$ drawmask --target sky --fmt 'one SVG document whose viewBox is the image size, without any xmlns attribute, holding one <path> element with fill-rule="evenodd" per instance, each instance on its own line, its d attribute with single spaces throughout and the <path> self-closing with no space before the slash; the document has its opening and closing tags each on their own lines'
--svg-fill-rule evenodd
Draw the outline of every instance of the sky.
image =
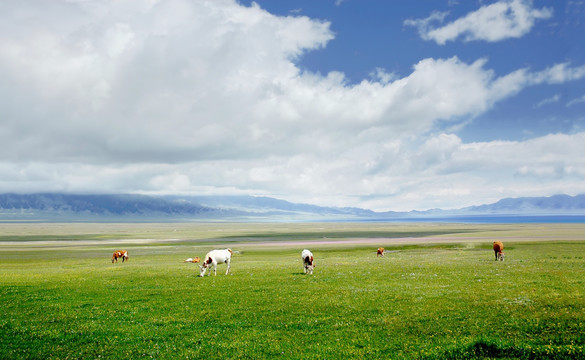
<svg viewBox="0 0 585 360">
<path fill-rule="evenodd" d="M 0 9 L 0 192 L 29 193 L 44 192 L 270 196 L 290 201 L 319 205 L 401 211 L 457 208 L 495 202 L 501 198 L 585 194 L 585 0 L 418 1 L 406 0 L 241 0 L 3 0 Z"/>
</svg>

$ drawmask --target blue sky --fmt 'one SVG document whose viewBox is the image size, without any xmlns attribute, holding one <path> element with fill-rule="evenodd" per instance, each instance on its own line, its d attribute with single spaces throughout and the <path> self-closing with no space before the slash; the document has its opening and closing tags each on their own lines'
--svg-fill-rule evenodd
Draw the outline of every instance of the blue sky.
<svg viewBox="0 0 585 360">
<path fill-rule="evenodd" d="M 0 192 L 142 193 L 147 194 L 251 194 L 327 206 L 354 206 L 378 210 L 417 210 L 461 207 L 492 202 L 507 197 L 585 194 L 585 49 L 582 39 L 585 28 L 585 1 L 505 0 L 498 1 L 316 0 L 203 1 L 199 0 L 102 1 L 84 0 L 26 1 L 8 0 L 0 3 L 0 137 L 4 149 L 0 154 Z"/>
<path fill-rule="evenodd" d="M 434 13 L 444 14 L 443 20 L 434 22 L 435 27 L 445 25 L 499 2 L 493 1 L 419 1 L 398 0 L 392 1 L 376 0 L 360 1 L 354 0 L 336 1 L 255 1 L 270 12 L 284 16 L 299 15 L 330 21 L 335 37 L 325 48 L 305 54 L 297 62 L 300 67 L 309 71 L 324 73 L 335 71 L 343 71 L 349 83 L 357 83 L 370 76 L 371 70 L 380 67 L 399 76 L 407 76 L 412 70 L 412 65 L 425 58 L 447 58 L 455 56 L 467 62 L 472 62 L 480 58 L 487 59 L 486 67 L 501 75 L 525 67 L 535 70 L 543 69 L 551 64 L 568 62 L 577 65 L 585 62 L 585 3 L 581 1 L 551 1 L 517 2 L 526 4 L 533 10 L 550 9 L 550 14 L 534 20 L 521 36 L 504 35 L 498 40 L 464 40 L 466 34 L 442 44 L 422 38 L 416 27 L 408 21 L 425 19 Z M 511 140 L 525 139 L 557 132 L 565 133 L 585 129 L 585 114 L 583 106 L 575 106 L 585 93 L 585 83 L 581 81 L 555 86 L 539 86 L 523 90 L 520 94 L 508 100 L 502 101 L 489 112 L 477 117 L 458 133 L 464 141 Z"/>
</svg>

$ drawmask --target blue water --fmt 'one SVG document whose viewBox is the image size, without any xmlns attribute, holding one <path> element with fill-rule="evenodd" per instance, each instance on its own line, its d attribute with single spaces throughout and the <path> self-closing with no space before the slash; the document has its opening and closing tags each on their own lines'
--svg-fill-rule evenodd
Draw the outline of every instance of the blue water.
<svg viewBox="0 0 585 360">
<path fill-rule="evenodd" d="M 585 215 L 532 215 L 528 216 L 520 215 L 477 215 L 475 216 L 463 216 L 441 217 L 411 217 L 391 218 L 364 220 L 357 220 L 359 221 L 390 222 L 422 222 L 445 223 L 474 223 L 485 224 L 508 223 L 512 224 L 521 223 L 585 223 Z"/>
</svg>

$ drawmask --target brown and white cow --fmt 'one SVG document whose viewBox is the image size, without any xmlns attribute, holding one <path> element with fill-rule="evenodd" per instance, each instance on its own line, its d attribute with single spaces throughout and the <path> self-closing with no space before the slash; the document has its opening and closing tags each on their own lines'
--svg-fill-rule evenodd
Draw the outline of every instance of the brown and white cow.
<svg viewBox="0 0 585 360">
<path fill-rule="evenodd" d="M 200 277 L 204 276 L 208 268 L 209 270 L 208 276 L 211 275 L 211 267 L 213 269 L 215 277 L 216 274 L 217 265 L 224 263 L 227 265 L 226 275 L 228 275 L 231 267 L 231 260 L 232 250 L 228 248 L 221 250 L 213 250 L 207 253 L 204 259 L 203 265 L 200 266 Z"/>
<path fill-rule="evenodd" d="M 301 256 L 303 260 L 304 272 L 305 274 L 309 274 L 310 276 L 313 272 L 314 266 L 314 259 L 313 255 L 310 250 L 304 249 L 302 252 Z"/>
<path fill-rule="evenodd" d="M 112 263 L 116 262 L 116 263 L 118 262 L 118 258 L 122 258 L 122 262 L 128 260 L 128 252 L 125 250 L 117 250 L 119 251 L 115 251 L 112 256 Z"/>
<path fill-rule="evenodd" d="M 198 263 L 200 262 L 200 258 L 199 257 L 195 257 L 193 258 L 189 258 L 184 261 L 185 262 L 194 263 Z"/>
<path fill-rule="evenodd" d="M 495 255 L 495 261 L 501 260 L 499 261 L 504 261 L 504 251 L 503 253 L 504 246 L 502 242 L 500 241 L 494 241 L 493 244 L 493 248 Z"/>
<path fill-rule="evenodd" d="M 384 256 L 384 249 L 385 248 L 381 247 L 377 249 L 377 257 Z"/>
</svg>

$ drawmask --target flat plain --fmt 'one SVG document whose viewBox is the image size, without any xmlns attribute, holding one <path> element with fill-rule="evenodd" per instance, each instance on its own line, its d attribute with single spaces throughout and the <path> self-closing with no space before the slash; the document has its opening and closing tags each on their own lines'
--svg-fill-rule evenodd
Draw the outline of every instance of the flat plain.
<svg viewBox="0 0 585 360">
<path fill-rule="evenodd" d="M 513 224 L 351 223 L 261 223 L 56 224 L 2 223 L 0 229 L 0 358 L 15 359 L 177 358 L 240 359 L 244 358 L 329 359 L 585 359 L 585 224 Z M 224 275 L 225 265 L 218 266 L 218 276 L 198 277 L 198 265 L 183 262 L 187 257 L 203 257 L 208 250 L 229 247 L 234 251 L 231 275 Z M 300 253 L 303 248 L 311 249 L 317 260 L 313 276 L 303 275 Z M 491 246 L 494 239 L 505 242 L 506 261 L 496 263 Z M 113 250 L 128 249 L 129 262 L 110 263 Z M 386 256 L 376 258 L 376 249 L 381 246 L 386 248 Z"/>
</svg>

